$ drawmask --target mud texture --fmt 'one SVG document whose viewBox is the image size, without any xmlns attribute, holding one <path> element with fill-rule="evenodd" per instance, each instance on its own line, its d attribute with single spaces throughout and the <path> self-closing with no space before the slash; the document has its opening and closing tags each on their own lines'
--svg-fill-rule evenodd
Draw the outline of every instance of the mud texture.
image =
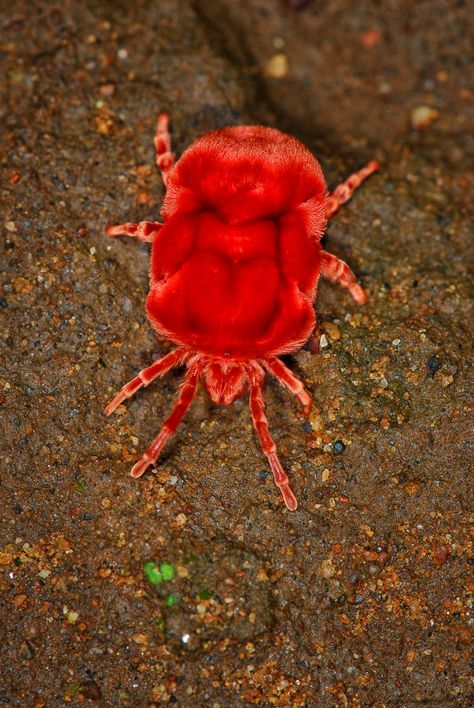
<svg viewBox="0 0 474 708">
<path fill-rule="evenodd" d="M 468 368 L 471 353 L 468 267 L 472 240 L 473 87 L 468 43 L 473 31 L 468 3 L 443 0 L 368 2 L 284 3 L 276 0 L 118 1 L 19 0 L 1 5 L 2 228 L 0 314 L 1 525 L 0 530 L 0 703 L 15 706 L 109 705 L 252 706 L 470 706 L 468 601 L 472 588 L 472 550 L 469 539 L 470 474 Z M 322 284 L 317 306 L 324 336 L 320 355 L 301 352 L 287 360 L 314 396 L 316 406 L 308 424 L 289 395 L 269 380 L 266 392 L 270 424 L 300 504 L 296 513 L 285 510 L 253 433 L 246 399 L 228 408 L 212 406 L 203 390 L 155 470 L 140 481 L 131 480 L 128 469 L 156 433 L 175 396 L 180 373 L 146 389 L 107 420 L 101 410 L 123 383 L 170 347 L 155 339 L 142 308 L 147 290 L 148 246 L 123 239 L 110 242 L 102 236 L 105 224 L 158 218 L 163 189 L 153 166 L 152 136 L 157 111 L 165 109 L 172 115 L 174 145 L 178 154 L 201 133 L 225 124 L 262 122 L 292 132 L 318 154 L 331 187 L 373 156 L 384 166 L 331 222 L 325 247 L 348 261 L 369 291 L 370 303 L 358 309 L 343 290 Z M 144 563 L 164 565 L 161 578 L 144 572 Z"/>
</svg>

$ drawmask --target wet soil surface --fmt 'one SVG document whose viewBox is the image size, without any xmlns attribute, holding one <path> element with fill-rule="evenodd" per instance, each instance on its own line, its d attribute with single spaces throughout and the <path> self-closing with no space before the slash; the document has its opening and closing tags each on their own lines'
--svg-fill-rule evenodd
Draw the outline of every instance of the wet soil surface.
<svg viewBox="0 0 474 708">
<path fill-rule="evenodd" d="M 468 266 L 472 253 L 472 137 L 473 87 L 469 83 L 469 11 L 465 2 L 309 2 L 297 11 L 277 0 L 93 2 L 16 2 L 1 9 L 2 225 L 0 315 L 1 592 L 0 703 L 16 706 L 60 706 L 66 704 L 220 706 L 468 706 L 471 629 L 467 607 L 471 592 L 469 376 L 471 350 Z M 165 109 L 172 115 L 174 145 L 178 154 L 202 132 L 228 124 L 265 122 L 297 135 L 318 155 L 331 187 L 374 156 L 384 164 L 329 225 L 324 247 L 347 260 L 369 290 L 370 303 L 359 309 L 342 289 L 322 284 L 317 308 L 324 335 L 319 355 L 303 351 L 287 360 L 315 398 L 315 410 L 306 422 L 292 399 L 271 380 L 265 389 L 271 428 L 300 504 L 297 513 L 287 512 L 271 479 L 253 432 L 245 398 L 228 408 L 212 406 L 203 390 L 155 470 L 137 482 L 129 477 L 129 468 L 156 433 L 177 392 L 179 372 L 136 396 L 108 420 L 101 411 L 121 385 L 171 346 L 155 339 L 142 308 L 147 291 L 148 245 L 103 238 L 105 224 L 158 218 L 163 189 L 153 166 L 152 138 L 157 111 Z"/>
</svg>

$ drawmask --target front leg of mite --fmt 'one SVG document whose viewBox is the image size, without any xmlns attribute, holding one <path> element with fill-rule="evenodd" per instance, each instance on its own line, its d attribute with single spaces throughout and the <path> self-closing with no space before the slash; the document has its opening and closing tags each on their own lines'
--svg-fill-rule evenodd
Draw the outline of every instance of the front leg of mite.
<svg viewBox="0 0 474 708">
<path fill-rule="evenodd" d="M 280 383 L 288 389 L 291 393 L 297 397 L 301 404 L 303 409 L 303 413 L 308 416 L 312 407 L 312 399 L 305 389 L 303 384 L 294 374 L 281 360 L 276 357 L 270 357 L 261 361 L 266 369 L 277 378 Z"/>
<path fill-rule="evenodd" d="M 157 460 L 164 446 L 169 438 L 176 430 L 183 417 L 189 408 L 196 392 L 197 386 L 201 372 L 200 368 L 196 366 L 191 366 L 188 370 L 178 398 L 170 415 L 163 425 L 161 431 L 139 461 L 134 465 L 131 471 L 131 477 L 138 478 L 145 472 L 147 468 Z"/>
<path fill-rule="evenodd" d="M 254 377 L 250 380 L 250 406 L 253 423 L 259 438 L 262 450 L 267 457 L 274 477 L 275 484 L 280 490 L 287 508 L 292 511 L 297 510 L 297 501 L 290 487 L 288 478 L 277 456 L 275 444 L 270 434 L 268 426 L 268 421 L 265 414 L 265 407 L 262 388 L 262 377 Z"/>
<path fill-rule="evenodd" d="M 183 348 L 178 348 L 150 366 L 144 369 L 133 379 L 122 387 L 120 391 L 112 401 L 107 406 L 104 411 L 106 415 L 111 415 L 120 404 L 125 400 L 130 397 L 143 386 L 148 386 L 156 377 L 164 375 L 173 368 L 184 363 L 189 355 L 187 351 Z"/>
</svg>

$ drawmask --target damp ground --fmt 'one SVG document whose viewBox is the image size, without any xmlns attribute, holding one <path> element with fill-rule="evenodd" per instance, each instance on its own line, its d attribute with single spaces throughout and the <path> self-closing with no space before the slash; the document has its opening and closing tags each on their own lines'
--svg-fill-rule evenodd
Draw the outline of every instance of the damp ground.
<svg viewBox="0 0 474 708">
<path fill-rule="evenodd" d="M 0 537 L 0 702 L 14 706 L 58 706 L 83 703 L 119 706 L 407 706 L 468 706 L 471 631 L 467 605 L 472 589 L 470 530 L 469 363 L 471 354 L 469 264 L 472 259 L 472 86 L 469 82 L 469 14 L 465 2 L 311 2 L 296 10 L 278 0 L 93 2 L 18 2 L 1 10 L 2 219 L 0 317 L 0 459 L 2 479 Z M 314 396 L 315 409 L 307 422 L 290 396 L 270 380 L 265 388 L 270 425 L 300 505 L 296 513 L 286 511 L 255 439 L 245 398 L 228 407 L 214 407 L 203 390 L 155 470 L 136 482 L 128 471 L 157 431 L 177 392 L 179 371 L 136 396 L 108 420 L 101 411 L 122 384 L 170 347 L 155 338 L 144 314 L 149 248 L 144 244 L 103 238 L 105 224 L 158 218 L 163 189 L 153 165 L 153 129 L 158 110 L 170 112 L 177 154 L 204 132 L 228 124 L 265 123 L 295 134 L 317 154 L 331 187 L 374 156 L 383 166 L 335 217 L 326 234 L 324 247 L 348 261 L 369 292 L 369 304 L 359 309 L 342 290 L 323 283 L 316 307 L 324 337 L 319 355 L 303 351 L 286 360 Z"/>
</svg>

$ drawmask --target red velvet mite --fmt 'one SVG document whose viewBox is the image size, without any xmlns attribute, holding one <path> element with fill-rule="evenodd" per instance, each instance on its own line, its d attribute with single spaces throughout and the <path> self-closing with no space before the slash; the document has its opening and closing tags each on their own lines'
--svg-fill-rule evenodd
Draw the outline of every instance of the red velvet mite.
<svg viewBox="0 0 474 708">
<path fill-rule="evenodd" d="M 300 400 L 305 414 L 309 413 L 313 402 L 300 381 L 278 357 L 296 351 L 308 342 L 319 342 L 314 306 L 320 275 L 347 288 L 357 304 L 365 304 L 367 296 L 347 264 L 322 249 L 320 242 L 328 221 L 365 178 L 379 168 L 374 160 L 328 194 L 320 164 L 301 142 L 275 129 L 258 126 L 236 126 L 213 131 L 196 140 L 175 164 L 166 114 L 159 115 L 155 139 L 156 161 L 167 189 L 161 214 L 164 222 L 145 222 L 106 227 L 107 236 L 127 235 L 152 243 L 149 292 L 146 303 L 147 315 L 156 333 L 174 342 L 178 347 L 143 371 L 125 385 L 105 410 L 108 416 L 126 399 L 175 367 L 185 365 L 186 373 L 176 403 L 155 440 L 130 471 L 136 479 L 154 462 L 190 406 L 201 377 L 214 404 L 231 404 L 248 389 L 253 424 L 287 508 L 295 511 L 297 503 L 269 432 L 262 387 L 267 371 Z"/>
</svg>

